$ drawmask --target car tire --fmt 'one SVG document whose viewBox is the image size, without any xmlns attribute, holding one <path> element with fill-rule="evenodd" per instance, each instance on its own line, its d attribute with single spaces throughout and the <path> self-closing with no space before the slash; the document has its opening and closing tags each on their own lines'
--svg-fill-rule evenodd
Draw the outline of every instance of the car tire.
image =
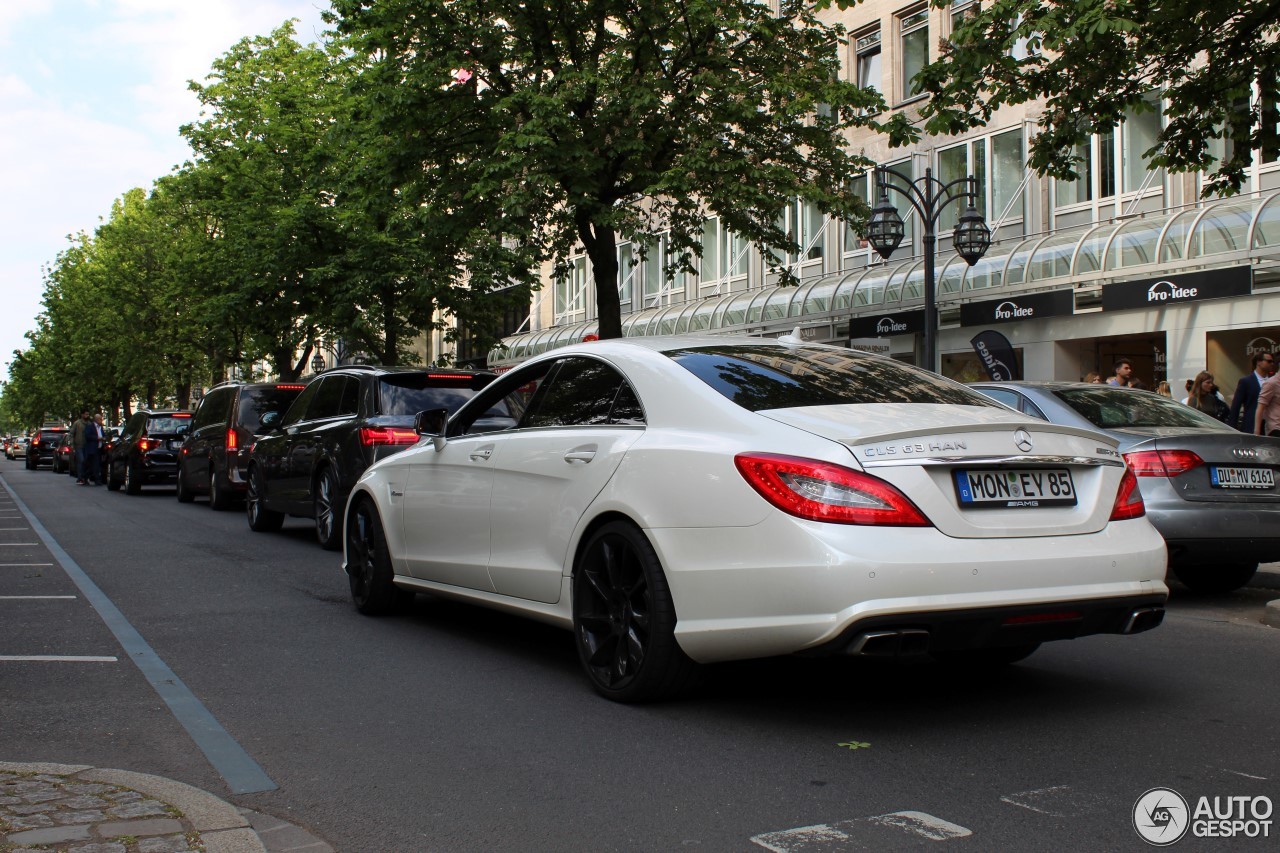
<svg viewBox="0 0 1280 853">
<path fill-rule="evenodd" d="M 586 542 L 575 565 L 572 583 L 572 612 L 575 643 L 582 666 L 596 692 L 611 700 L 626 703 L 649 702 L 673 697 L 690 687 L 697 677 L 698 667 L 680 648 L 674 635 L 677 619 L 674 604 L 656 552 L 640 530 L 627 522 L 617 521 L 604 524 Z"/>
<path fill-rule="evenodd" d="M 191 489 L 187 480 L 185 472 L 185 466 L 179 461 L 176 474 L 176 496 L 179 503 L 190 503 L 194 501 L 195 497 L 195 493 Z"/>
<path fill-rule="evenodd" d="M 954 651 L 931 652 L 932 657 L 938 662 L 949 666 L 996 667 L 1011 665 L 1027 658 L 1037 650 L 1041 644 L 1037 642 L 1017 645 Z"/>
<path fill-rule="evenodd" d="M 210 480 L 209 505 L 212 510 L 222 511 L 227 509 L 232 505 L 233 494 L 227 481 L 225 475 L 220 475 L 211 463 L 210 468 Z"/>
<path fill-rule="evenodd" d="M 109 464 L 108 467 L 106 480 L 106 484 L 109 491 L 118 491 L 121 487 L 121 482 L 115 475 L 115 464 Z"/>
<path fill-rule="evenodd" d="M 285 517 L 283 513 L 270 510 L 264 504 L 265 487 L 260 469 L 255 467 L 250 469 L 246 499 L 246 515 L 250 529 L 256 532 L 273 532 L 281 529 Z"/>
<path fill-rule="evenodd" d="M 1247 585 L 1258 569 L 1258 563 L 1227 563 L 1214 565 L 1178 566 L 1172 568 L 1172 572 L 1180 582 L 1193 592 L 1204 594 L 1219 594 L 1234 591 Z"/>
<path fill-rule="evenodd" d="M 365 497 L 359 499 L 347 519 L 347 557 L 346 564 L 352 600 L 359 612 L 365 615 L 383 615 L 401 608 L 409 603 L 415 594 L 396 586 L 385 534 L 376 508 L 371 500 Z"/>
<path fill-rule="evenodd" d="M 141 478 L 136 465 L 130 461 L 125 464 L 125 473 L 123 487 L 126 494 L 133 495 L 137 495 L 141 493 Z"/>
<path fill-rule="evenodd" d="M 343 501 L 338 493 L 340 489 L 337 475 L 332 466 L 326 466 L 321 471 L 316 481 L 314 501 L 314 515 L 317 539 L 321 547 L 326 550 L 337 551 L 341 546 L 342 539 L 341 532 Z"/>
</svg>

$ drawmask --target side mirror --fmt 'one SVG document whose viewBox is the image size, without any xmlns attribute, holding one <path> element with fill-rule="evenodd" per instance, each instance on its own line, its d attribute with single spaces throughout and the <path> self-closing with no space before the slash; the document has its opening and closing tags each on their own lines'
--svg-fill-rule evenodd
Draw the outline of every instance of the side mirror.
<svg viewBox="0 0 1280 853">
<path fill-rule="evenodd" d="M 437 451 L 442 450 L 447 442 L 445 436 L 449 414 L 447 409 L 440 408 L 420 412 L 415 416 L 414 427 L 416 432 L 421 436 L 430 437 L 433 445 Z"/>
<path fill-rule="evenodd" d="M 282 417 L 278 411 L 269 411 L 264 413 L 260 421 L 261 427 L 264 431 L 273 430 Z"/>
</svg>

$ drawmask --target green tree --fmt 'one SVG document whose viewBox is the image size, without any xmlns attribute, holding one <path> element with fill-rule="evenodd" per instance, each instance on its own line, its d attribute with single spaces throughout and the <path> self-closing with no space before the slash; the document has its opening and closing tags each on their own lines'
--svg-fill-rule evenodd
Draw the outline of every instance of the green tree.
<svg viewBox="0 0 1280 853">
<path fill-rule="evenodd" d="M 836 44 L 842 31 L 817 21 L 807 3 L 784 2 L 781 15 L 755 0 L 554 0 L 533 4 L 508 0 L 336 0 L 332 20 L 363 61 L 368 113 L 401 161 L 377 186 L 408 194 L 433 221 L 423 232 L 430 238 L 445 236 L 446 256 L 464 260 L 470 275 L 491 276 L 493 285 L 534 282 L 538 262 L 550 260 L 559 276 L 579 243 L 593 264 L 601 337 L 621 335 L 616 243 L 623 239 L 644 247 L 664 233 L 672 250 L 668 273 L 691 267 L 705 216 L 718 215 L 730 230 L 762 246 L 798 250 L 779 222 L 779 213 L 790 199 L 800 196 L 841 217 L 861 214 L 845 180 L 868 162 L 845 149 L 843 131 L 858 125 L 875 126 L 877 95 L 840 80 Z"/>
<path fill-rule="evenodd" d="M 1045 108 L 1038 121 L 1039 131 L 1030 146 L 1030 165 L 1040 173 L 1068 179 L 1075 177 L 1073 149 L 1095 132 L 1107 131 L 1130 111 L 1150 110 L 1152 94 L 1165 100 L 1166 126 L 1148 155 L 1151 165 L 1176 171 L 1205 170 L 1212 173 L 1204 194 L 1239 191 L 1255 148 L 1276 152 L 1280 69 L 1280 4 L 1272 0 L 990 0 L 950 36 L 940 60 L 926 67 L 918 79 L 932 97 L 922 110 L 925 131 L 951 134 L 984 125 L 999 107 L 1043 100 Z M 912 137 L 916 131 L 901 117 L 892 128 L 899 142 Z M 932 0 L 935 6 L 951 5 L 943 0 Z"/>
</svg>

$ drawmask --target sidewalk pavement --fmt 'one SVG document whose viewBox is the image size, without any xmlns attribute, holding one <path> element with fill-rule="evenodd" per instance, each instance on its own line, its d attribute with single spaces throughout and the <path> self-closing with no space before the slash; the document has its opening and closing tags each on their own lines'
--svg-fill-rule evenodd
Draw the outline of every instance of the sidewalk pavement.
<svg viewBox="0 0 1280 853">
<path fill-rule="evenodd" d="M 7 853 L 153 853 L 335 853 L 332 847 L 299 827 L 247 809 L 238 808 L 202 790 L 165 778 L 120 770 L 95 768 L 85 765 L 0 762 L 0 851 Z"/>
</svg>

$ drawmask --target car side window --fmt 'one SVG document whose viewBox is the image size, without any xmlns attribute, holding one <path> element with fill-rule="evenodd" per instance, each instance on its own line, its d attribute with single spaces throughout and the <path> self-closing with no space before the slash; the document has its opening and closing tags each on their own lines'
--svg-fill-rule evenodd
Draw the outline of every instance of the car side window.
<svg viewBox="0 0 1280 853">
<path fill-rule="evenodd" d="M 1048 419 L 1040 409 L 1029 399 L 1024 397 L 1021 401 L 1021 410 L 1027 414 L 1038 419 L 1048 421 Z"/>
<path fill-rule="evenodd" d="M 319 388 L 319 382 L 313 381 L 307 387 L 297 398 L 285 414 L 280 423 L 281 428 L 290 426 L 302 420 L 306 413 Z"/>
<path fill-rule="evenodd" d="M 632 418 L 639 404 L 626 381 L 614 368 L 602 362 L 587 358 L 570 357 L 560 361 L 559 366 L 541 400 L 531 407 L 521 422 L 521 427 L 531 428 L 561 426 L 590 426 L 617 423 L 612 418 L 616 402 L 623 388 L 627 389 L 634 404 L 624 402 L 624 409 L 630 406 Z"/>
<path fill-rule="evenodd" d="M 348 377 L 340 375 L 323 377 L 320 382 L 320 386 L 308 409 L 305 416 L 307 420 L 314 420 L 339 416 L 341 412 L 342 403 Z"/>
<path fill-rule="evenodd" d="M 467 403 L 450 422 L 448 432 L 450 436 L 493 432 L 516 428 L 527 411 L 558 361 L 546 361 L 514 370 L 489 384 Z"/>
<path fill-rule="evenodd" d="M 344 377 L 345 383 L 338 412 L 343 416 L 356 416 L 359 412 L 360 380 L 352 376 Z"/>
<path fill-rule="evenodd" d="M 979 387 L 974 389 L 986 396 L 1000 403 L 1016 410 L 1019 410 L 1019 402 L 1020 396 L 1014 392 L 1005 389 L 995 388 Z"/>
<path fill-rule="evenodd" d="M 215 391 L 205 397 L 200 403 L 192 423 L 192 431 L 214 424 L 224 423 L 227 421 L 231 399 L 234 395 L 234 388 L 227 388 Z"/>
</svg>

